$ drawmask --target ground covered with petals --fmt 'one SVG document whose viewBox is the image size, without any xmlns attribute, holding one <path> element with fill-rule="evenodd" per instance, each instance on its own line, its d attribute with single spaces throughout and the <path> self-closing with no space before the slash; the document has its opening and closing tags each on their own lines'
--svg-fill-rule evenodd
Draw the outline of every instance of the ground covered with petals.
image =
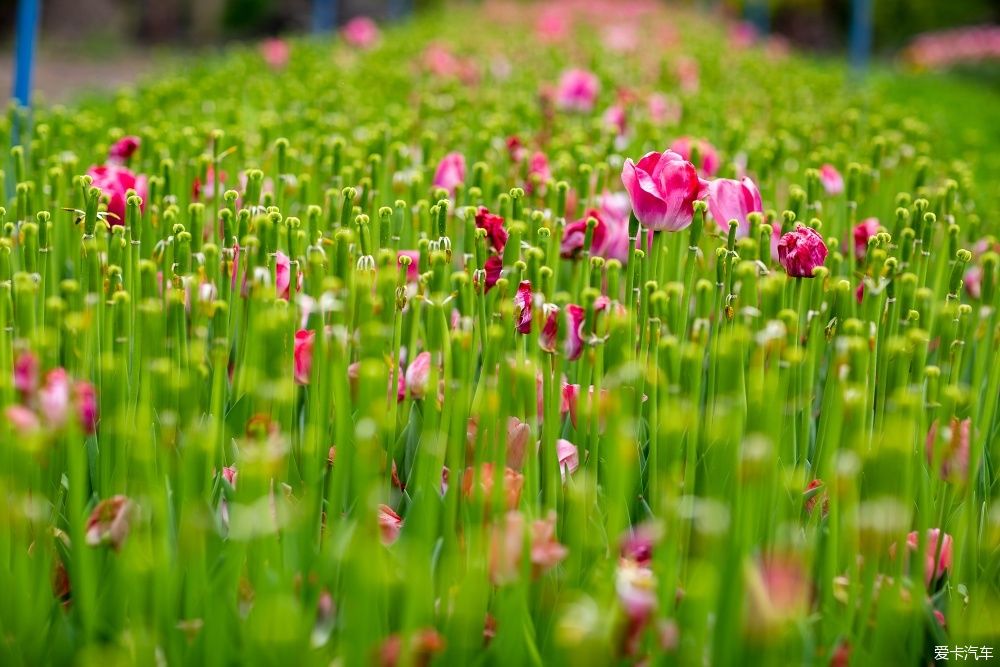
<svg viewBox="0 0 1000 667">
<path fill-rule="evenodd" d="M 0 223 L 0 664 L 602 665 L 607 664 L 926 664 L 943 644 L 1000 648 L 1000 506 L 996 505 L 1000 384 L 999 135 L 986 109 L 997 97 L 939 76 L 856 75 L 834 64 L 809 60 L 743 26 L 636 1 L 485 5 L 430 14 L 391 29 L 355 20 L 334 39 L 273 40 L 195 63 L 109 96 L 0 119 L 0 144 L 13 144 Z"/>
</svg>

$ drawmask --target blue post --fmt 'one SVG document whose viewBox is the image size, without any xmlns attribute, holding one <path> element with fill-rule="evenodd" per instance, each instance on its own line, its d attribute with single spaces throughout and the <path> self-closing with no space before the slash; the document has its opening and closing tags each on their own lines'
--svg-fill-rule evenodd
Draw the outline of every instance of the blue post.
<svg viewBox="0 0 1000 667">
<path fill-rule="evenodd" d="M 866 70 L 870 59 L 872 48 L 872 0 L 852 0 L 851 24 L 849 38 L 849 47 L 851 64 L 856 71 Z"/>
<path fill-rule="evenodd" d="M 756 28 L 759 34 L 764 35 L 768 34 L 770 30 L 770 17 L 769 4 L 770 0 L 746 0 L 744 7 L 745 18 L 749 22 Z"/>
<path fill-rule="evenodd" d="M 30 105 L 30 100 L 35 43 L 39 18 L 39 0 L 20 0 L 18 7 L 16 31 L 15 64 L 15 71 L 13 91 L 13 98 L 18 106 L 26 107 Z"/>
<path fill-rule="evenodd" d="M 389 0 L 388 15 L 391 20 L 400 20 L 410 15 L 412 9 L 410 0 Z"/>
<path fill-rule="evenodd" d="M 335 27 L 337 20 L 337 0 L 313 0 L 313 31 L 319 33 L 331 31 Z"/>
</svg>

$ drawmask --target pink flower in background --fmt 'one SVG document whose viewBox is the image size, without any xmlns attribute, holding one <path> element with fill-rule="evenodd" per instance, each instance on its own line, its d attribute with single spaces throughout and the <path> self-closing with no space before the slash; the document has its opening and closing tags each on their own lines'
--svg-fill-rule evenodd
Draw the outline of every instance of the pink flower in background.
<svg viewBox="0 0 1000 667">
<path fill-rule="evenodd" d="M 789 276 L 811 278 L 815 268 L 823 265 L 827 256 L 828 250 L 820 234 L 811 228 L 800 224 L 793 230 L 783 235 L 779 241 L 777 249 L 779 261 Z"/>
<path fill-rule="evenodd" d="M 126 195 L 127 191 L 131 189 L 143 200 L 146 196 L 146 180 L 144 176 L 137 176 L 126 168 L 111 163 L 101 166 L 92 166 L 87 173 L 92 179 L 92 185 L 100 189 L 103 196 L 109 200 L 107 210 L 110 215 L 107 221 L 111 226 L 125 225 Z"/>
<path fill-rule="evenodd" d="M 603 31 L 602 36 L 602 41 L 605 47 L 610 51 L 616 53 L 626 53 L 634 51 L 638 48 L 640 40 L 637 27 L 633 24 L 622 23 L 610 26 Z"/>
<path fill-rule="evenodd" d="M 592 254 L 599 254 L 598 250 L 603 248 L 607 241 L 608 229 L 597 209 L 588 209 L 582 218 L 567 225 L 564 231 L 560 252 L 561 256 L 565 258 L 577 257 L 584 249 L 589 218 L 594 218 L 597 222 L 592 234 Z"/>
<path fill-rule="evenodd" d="M 381 503 L 378 507 L 378 522 L 381 540 L 384 545 L 388 546 L 394 543 L 398 538 L 403 526 L 403 518 L 389 506 Z"/>
<path fill-rule="evenodd" d="M 675 67 L 675 71 L 679 84 L 681 90 L 686 93 L 696 93 L 700 86 L 699 66 L 697 61 L 691 58 L 684 57 L 678 60 Z"/>
<path fill-rule="evenodd" d="M 295 333 L 294 348 L 294 358 L 293 362 L 294 370 L 294 377 L 296 384 L 305 385 L 309 384 L 310 380 L 315 332 L 311 330 L 301 329 Z"/>
<path fill-rule="evenodd" d="M 507 138 L 505 142 L 509 157 L 511 161 L 517 163 L 521 161 L 526 153 L 526 149 L 523 142 L 521 140 L 517 135 L 512 135 Z"/>
<path fill-rule="evenodd" d="M 750 178 L 745 177 L 741 180 L 721 179 L 712 180 L 708 188 L 708 206 L 714 220 L 721 230 L 728 231 L 729 220 L 737 220 L 740 234 L 745 237 L 750 231 L 748 217 L 751 212 L 763 212 L 761 196 L 757 187 Z"/>
<path fill-rule="evenodd" d="M 941 476 L 946 479 L 956 478 L 963 481 L 968 474 L 970 446 L 971 419 L 960 420 L 956 417 L 952 417 L 948 426 L 941 435 L 941 441 L 944 449 L 943 453 L 936 455 L 940 458 L 939 467 Z M 937 451 L 938 433 L 939 428 L 937 419 L 930 426 L 926 440 L 926 457 L 929 465 L 933 466 Z"/>
<path fill-rule="evenodd" d="M 658 93 L 650 94 L 647 104 L 650 120 L 657 125 L 675 125 L 680 123 L 682 115 L 682 106 L 678 101 L 665 95 Z"/>
<path fill-rule="evenodd" d="M 39 367 L 37 357 L 29 350 L 18 355 L 14 363 L 14 386 L 17 391 L 22 394 L 33 394 L 38 387 L 39 379 Z"/>
<path fill-rule="evenodd" d="M 91 546 L 98 546 L 106 543 L 116 550 L 120 549 L 129 532 L 131 516 L 133 512 L 131 500 L 123 495 L 117 495 L 99 502 L 88 518 L 86 526 L 86 543 Z"/>
<path fill-rule="evenodd" d="M 600 219 L 605 223 L 606 231 L 603 246 L 594 249 L 595 253 L 607 260 L 615 259 L 623 263 L 627 262 L 630 256 L 629 218 L 631 208 L 628 194 L 623 192 L 605 193 L 599 199 Z"/>
<path fill-rule="evenodd" d="M 950 534 L 944 533 L 942 539 L 942 531 L 936 527 L 927 530 L 927 539 L 924 569 L 925 585 L 929 587 L 935 580 L 940 578 L 951 568 L 953 553 L 953 540 Z M 918 547 L 918 541 L 919 535 L 915 530 L 907 535 L 907 551 L 916 553 Z M 894 555 L 894 544 L 889 551 Z M 939 539 L 941 543 L 939 548 Z"/>
<path fill-rule="evenodd" d="M 489 569 L 491 581 L 495 584 L 502 585 L 516 580 L 519 574 L 521 559 L 524 547 L 524 536 L 525 528 L 523 515 L 516 511 L 508 511 L 499 524 L 494 524 L 491 533 L 489 553 Z"/>
<path fill-rule="evenodd" d="M 593 108 L 600 90 L 600 83 L 596 75 L 589 71 L 581 69 L 569 69 L 562 75 L 556 93 L 556 102 L 560 109 L 581 112 L 590 112 Z"/>
<path fill-rule="evenodd" d="M 554 511 L 550 511 L 544 519 L 534 520 L 531 525 L 531 538 L 530 557 L 534 572 L 536 576 L 559 564 L 568 554 L 568 549 L 556 540 L 556 515 Z"/>
<path fill-rule="evenodd" d="M 880 225 L 879 219 L 874 217 L 869 217 L 857 224 L 853 230 L 853 240 L 855 257 L 859 260 L 863 260 L 867 253 L 869 239 L 877 233 Z"/>
<path fill-rule="evenodd" d="M 552 179 L 552 174 L 548 159 L 545 153 L 539 151 L 533 153 L 529 162 L 529 168 L 526 189 L 529 193 L 534 192 L 537 184 L 539 193 L 544 193 L 544 187 L 547 182 Z"/>
<path fill-rule="evenodd" d="M 508 418 L 507 433 L 507 465 L 514 469 L 519 469 L 523 466 L 524 458 L 528 442 L 531 440 L 531 430 L 529 424 L 515 417 Z"/>
<path fill-rule="evenodd" d="M 752 23 L 745 21 L 734 23 L 730 28 L 728 34 L 730 44 L 737 49 L 745 49 L 753 46 L 759 36 L 758 30 Z"/>
<path fill-rule="evenodd" d="M 433 186 L 443 188 L 453 195 L 457 186 L 464 183 L 466 176 L 466 162 L 463 154 L 456 152 L 452 152 L 443 157 L 436 170 L 433 180 Z"/>
<path fill-rule="evenodd" d="M 67 372 L 62 368 L 56 368 L 47 373 L 44 384 L 39 391 L 39 409 L 50 424 L 56 427 L 60 427 L 66 423 L 71 399 L 71 387 Z"/>
<path fill-rule="evenodd" d="M 82 430 L 87 434 L 93 434 L 96 430 L 97 419 L 98 413 L 96 391 L 94 387 L 91 383 L 83 381 L 77 381 L 74 386 L 74 398 L 76 402 L 78 417 Z"/>
<path fill-rule="evenodd" d="M 290 55 L 290 49 L 287 43 L 283 40 L 279 38 L 270 38 L 262 41 L 260 45 L 260 51 L 267 65 L 274 70 L 278 70 L 282 69 L 287 65 Z"/>
<path fill-rule="evenodd" d="M 694 166 L 680 155 L 670 150 L 660 153 L 652 152 L 647 154 L 636 164 L 630 158 L 625 161 L 622 173 L 622 181 L 629 195 L 636 218 L 646 227 L 658 231 L 678 231 L 690 225 L 693 217 L 693 202 L 703 197 L 707 190 L 707 184 L 699 178 Z"/>
<path fill-rule="evenodd" d="M 616 590 L 619 602 L 622 608 L 631 621 L 639 623 L 645 623 L 656 609 L 657 601 L 656 580 L 651 569 L 629 559 L 621 558 L 616 573 Z"/>
<path fill-rule="evenodd" d="M 366 49 L 375 45 L 379 38 L 380 34 L 377 24 L 370 18 L 365 16 L 359 16 L 352 19 L 345 24 L 341 30 L 341 33 L 344 39 L 349 45 L 362 49 Z"/>
<path fill-rule="evenodd" d="M 277 298 L 287 301 L 290 295 L 291 271 L 290 258 L 281 251 L 277 251 L 275 258 L 275 271 L 276 293 Z M 299 281 L 302 276 L 298 276 Z"/>
<path fill-rule="evenodd" d="M 578 469 L 579 465 L 579 456 L 577 447 L 566 439 L 558 439 L 556 445 L 556 452 L 563 481 Z"/>
<path fill-rule="evenodd" d="M 963 283 L 967 293 L 974 299 L 981 299 L 982 289 L 983 269 L 980 265 L 975 265 L 968 268 L 963 277 Z"/>
<path fill-rule="evenodd" d="M 503 253 L 508 239 L 508 233 L 504 225 L 504 218 L 498 215 L 490 213 L 488 209 L 484 206 L 480 206 L 477 210 L 475 216 L 475 224 L 477 228 L 486 230 L 488 240 L 496 252 Z"/>
<path fill-rule="evenodd" d="M 585 311 L 581 306 L 574 304 L 568 304 L 563 314 L 558 307 L 547 303 L 545 307 L 546 318 L 540 339 L 540 347 L 549 352 L 555 352 L 557 347 L 559 333 L 560 321 L 564 322 L 568 329 L 565 344 L 564 351 L 568 360 L 573 361 L 581 356 L 583 349 L 582 329 L 585 317 Z"/>
<path fill-rule="evenodd" d="M 712 178 L 717 173 L 720 166 L 720 159 L 714 146 L 705 140 L 697 140 L 697 146 L 699 157 L 697 166 L 702 176 L 706 178 Z M 677 138 L 670 146 L 670 150 L 679 155 L 685 160 L 692 161 L 694 141 L 691 137 L 686 136 Z"/>
<path fill-rule="evenodd" d="M 225 466 L 222 471 L 222 475 L 226 482 L 235 489 L 238 474 L 235 466 Z"/>
<path fill-rule="evenodd" d="M 108 162 L 117 165 L 124 165 L 135 153 L 140 147 L 141 141 L 137 136 L 129 135 L 120 139 L 111 146 L 109 150 Z"/>
<path fill-rule="evenodd" d="M 406 269 L 406 280 L 409 282 L 418 282 L 420 275 L 419 267 L 420 255 L 419 251 L 409 250 L 400 250 L 397 254 L 397 261 L 401 267 L 403 263 L 399 260 L 403 257 L 409 258 L 410 262 Z"/>
<path fill-rule="evenodd" d="M 432 42 L 425 49 L 422 56 L 422 61 L 425 69 L 434 76 L 445 78 L 457 76 L 461 70 L 461 66 L 459 60 L 447 46 L 436 42 Z"/>
<path fill-rule="evenodd" d="M 819 170 L 819 178 L 824 189 L 828 195 L 836 195 L 841 194 L 844 190 L 844 179 L 838 170 L 831 164 L 823 164 Z"/>
<path fill-rule="evenodd" d="M 531 331 L 533 299 L 532 289 L 530 281 L 525 280 L 520 282 L 516 293 L 514 297 L 515 315 L 516 326 L 519 332 L 523 334 L 527 334 Z"/>
<path fill-rule="evenodd" d="M 25 436 L 39 429 L 41 424 L 37 414 L 29 408 L 22 405 L 14 404 L 8 406 L 5 410 L 5 416 L 10 423 L 14 430 L 18 435 Z"/>
<path fill-rule="evenodd" d="M 544 10 L 539 16 L 536 26 L 536 31 L 540 39 L 544 42 L 552 43 L 560 41 L 566 37 L 569 33 L 569 23 L 567 19 L 565 9 L 558 9 Z"/>
<path fill-rule="evenodd" d="M 605 112 L 602 118 L 603 123 L 607 126 L 615 128 L 619 136 L 625 136 L 627 128 L 627 117 L 625 109 L 622 105 L 615 104 L 608 108 Z"/>
<path fill-rule="evenodd" d="M 407 367 L 405 377 L 407 391 L 412 399 L 421 399 L 425 397 L 428 385 L 431 365 L 431 354 L 427 350 L 419 354 Z"/>
</svg>

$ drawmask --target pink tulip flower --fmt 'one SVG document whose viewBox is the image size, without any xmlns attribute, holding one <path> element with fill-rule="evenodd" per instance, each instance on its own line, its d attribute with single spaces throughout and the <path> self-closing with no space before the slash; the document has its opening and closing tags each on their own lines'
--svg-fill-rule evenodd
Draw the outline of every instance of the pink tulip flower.
<svg viewBox="0 0 1000 667">
<path fill-rule="evenodd" d="M 828 253 L 827 247 L 820 234 L 811 228 L 800 224 L 793 230 L 782 236 L 777 245 L 779 261 L 789 276 L 811 278 L 815 268 L 823 265 Z"/>
<path fill-rule="evenodd" d="M 705 196 L 708 184 L 699 178 L 694 166 L 677 153 L 668 150 L 662 153 L 650 152 L 636 163 L 627 158 L 622 173 L 622 181 L 629 195 L 636 218 L 647 228 L 657 231 L 678 231 L 689 226 L 692 222 L 694 201 Z"/>
</svg>

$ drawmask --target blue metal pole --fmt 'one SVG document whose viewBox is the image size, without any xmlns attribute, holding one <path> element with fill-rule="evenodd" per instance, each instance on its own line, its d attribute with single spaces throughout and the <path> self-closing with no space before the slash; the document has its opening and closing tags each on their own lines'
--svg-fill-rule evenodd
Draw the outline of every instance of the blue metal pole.
<svg viewBox="0 0 1000 667">
<path fill-rule="evenodd" d="M 867 68 L 871 56 L 872 46 L 872 0 L 852 0 L 852 6 L 851 25 L 849 37 L 849 48 L 851 64 L 855 70 L 863 70 Z"/>
<path fill-rule="evenodd" d="M 754 26 L 761 35 L 765 35 L 769 33 L 770 29 L 770 15 L 769 0 L 746 0 L 744 7 L 745 18 Z"/>
<path fill-rule="evenodd" d="M 335 27 L 337 19 L 337 0 L 313 0 L 313 30 L 318 33 L 329 32 Z"/>
<path fill-rule="evenodd" d="M 13 98 L 18 106 L 29 106 L 30 102 L 35 44 L 39 19 L 39 0 L 20 0 L 18 7 L 16 33 L 15 64 L 15 71 L 13 91 Z"/>
</svg>

